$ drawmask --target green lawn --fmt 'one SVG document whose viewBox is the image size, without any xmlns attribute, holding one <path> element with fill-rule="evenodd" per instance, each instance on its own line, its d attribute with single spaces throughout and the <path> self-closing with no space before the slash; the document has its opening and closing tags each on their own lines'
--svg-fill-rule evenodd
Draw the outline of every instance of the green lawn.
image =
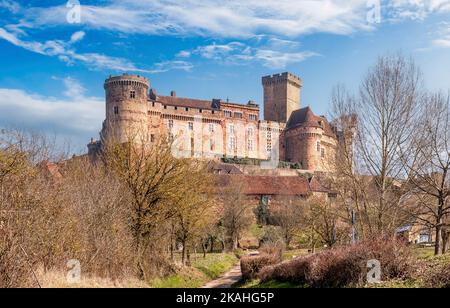
<svg viewBox="0 0 450 308">
<path fill-rule="evenodd" d="M 224 254 L 219 253 L 215 254 L 207 254 L 205 259 L 201 254 L 192 255 L 192 267 L 187 267 L 180 270 L 177 274 L 164 279 L 159 279 L 155 280 L 150 283 L 151 287 L 158 288 L 197 288 L 204 285 L 210 281 L 220 277 L 235 265 L 237 265 L 238 260 L 234 253 Z"/>
</svg>

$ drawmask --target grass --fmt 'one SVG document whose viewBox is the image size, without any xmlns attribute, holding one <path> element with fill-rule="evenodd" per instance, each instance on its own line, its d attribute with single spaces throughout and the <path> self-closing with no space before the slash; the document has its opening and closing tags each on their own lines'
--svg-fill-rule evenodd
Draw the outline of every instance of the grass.
<svg viewBox="0 0 450 308">
<path fill-rule="evenodd" d="M 304 256 L 306 256 L 310 254 L 308 251 L 308 249 L 297 249 L 293 250 L 286 250 L 283 255 L 282 260 L 285 261 L 291 260 L 297 257 Z"/>
<path fill-rule="evenodd" d="M 259 279 L 253 279 L 255 280 L 246 281 L 242 281 L 233 286 L 233 287 L 238 288 L 247 288 L 251 289 L 255 288 L 270 289 L 275 289 L 280 288 L 278 289 L 289 288 L 306 288 L 305 286 L 288 282 L 282 282 L 274 280 L 262 283 L 261 283 Z"/>
<path fill-rule="evenodd" d="M 159 279 L 155 280 L 150 283 L 151 287 L 158 288 L 198 288 L 204 285 L 210 281 L 218 278 L 229 270 L 235 265 L 237 264 L 237 257 L 233 254 L 219 254 L 207 254 L 206 259 L 201 255 L 197 255 L 193 256 L 192 267 L 181 269 L 177 274 L 164 279 Z"/>
<path fill-rule="evenodd" d="M 434 257 L 434 247 L 417 247 L 413 249 L 413 251 L 415 255 L 418 259 L 422 259 L 424 260 L 429 259 Z"/>
</svg>

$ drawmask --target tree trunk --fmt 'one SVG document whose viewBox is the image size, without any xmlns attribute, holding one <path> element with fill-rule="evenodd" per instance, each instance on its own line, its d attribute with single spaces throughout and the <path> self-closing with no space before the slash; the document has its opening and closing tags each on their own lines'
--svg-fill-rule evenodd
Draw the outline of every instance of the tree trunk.
<svg viewBox="0 0 450 308">
<path fill-rule="evenodd" d="M 440 254 L 440 243 L 442 235 L 442 228 L 440 224 L 440 223 L 436 226 L 435 231 L 435 254 L 436 256 Z"/>
<path fill-rule="evenodd" d="M 203 258 L 206 258 L 207 247 L 207 243 L 208 242 L 204 241 L 203 240 L 202 245 Z"/>
<path fill-rule="evenodd" d="M 214 251 L 214 247 L 215 241 L 213 237 L 211 237 L 210 240 L 210 246 L 211 244 L 210 249 L 210 253 L 213 253 Z"/>
<path fill-rule="evenodd" d="M 442 254 L 445 254 L 447 252 L 447 248 L 449 237 L 450 234 L 449 234 L 447 230 L 442 230 Z"/>
<path fill-rule="evenodd" d="M 186 264 L 186 255 L 187 251 L 186 247 L 186 243 L 185 239 L 182 239 L 182 246 L 183 244 L 182 253 L 182 265 L 185 266 Z"/>
</svg>

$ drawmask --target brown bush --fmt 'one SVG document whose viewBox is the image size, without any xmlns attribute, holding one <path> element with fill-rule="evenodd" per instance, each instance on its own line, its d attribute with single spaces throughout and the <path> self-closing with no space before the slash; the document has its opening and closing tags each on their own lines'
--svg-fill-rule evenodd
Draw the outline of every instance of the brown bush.
<svg viewBox="0 0 450 308">
<path fill-rule="evenodd" d="M 450 255 L 443 255 L 441 256 L 432 258 L 431 260 L 422 261 L 418 269 L 415 277 L 418 281 L 422 282 L 424 287 L 433 288 L 450 288 Z"/>
<path fill-rule="evenodd" d="M 247 280 L 256 278 L 261 270 L 269 266 L 280 263 L 282 258 L 283 252 L 283 247 L 279 245 L 273 244 L 268 244 L 261 247 L 259 251 L 259 255 L 255 256 L 246 256 L 241 259 L 241 268 L 243 279 Z"/>
<path fill-rule="evenodd" d="M 274 280 L 293 282 L 319 288 L 346 287 L 364 285 L 366 281 L 367 270 L 366 266 L 368 261 L 374 259 L 380 261 L 382 268 L 382 280 L 399 279 L 405 279 L 410 277 L 414 268 L 414 259 L 409 249 L 402 244 L 391 240 L 376 240 L 371 242 L 360 243 L 356 245 L 336 248 L 311 256 L 298 258 L 288 262 L 262 270 L 258 277 L 263 281 Z"/>
</svg>

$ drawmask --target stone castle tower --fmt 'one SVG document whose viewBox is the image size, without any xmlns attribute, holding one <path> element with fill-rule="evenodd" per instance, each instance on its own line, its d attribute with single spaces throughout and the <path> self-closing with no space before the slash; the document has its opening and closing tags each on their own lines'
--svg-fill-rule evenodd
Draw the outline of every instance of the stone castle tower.
<svg viewBox="0 0 450 308">
<path fill-rule="evenodd" d="M 247 104 L 232 103 L 218 99 L 206 100 L 178 97 L 174 91 L 168 96 L 157 95 L 154 89 L 150 90 L 149 79 L 136 75 L 122 75 L 108 78 L 104 84 L 106 99 L 106 118 L 103 124 L 100 141 L 92 140 L 88 146 L 89 154 L 93 157 L 102 152 L 102 146 L 110 140 L 121 143 L 131 141 L 152 145 L 162 137 L 176 138 L 183 141 L 181 145 L 183 153 L 189 153 L 191 157 L 199 157 L 219 159 L 230 157 L 269 160 L 275 149 L 279 148 L 279 157 L 281 161 L 300 164 L 302 169 L 313 171 L 329 171 L 334 169 L 339 142 L 340 132 L 322 116 L 315 115 L 310 107 L 300 108 L 302 80 L 295 75 L 287 72 L 261 78 L 264 91 L 264 120 L 262 119 L 259 106 L 251 101 Z"/>
<path fill-rule="evenodd" d="M 277 74 L 270 76 L 263 77 L 262 82 L 264 90 L 264 118 L 266 121 L 270 121 L 282 123 L 287 123 L 293 111 L 300 109 L 300 95 L 302 84 L 302 82 L 300 78 L 290 73 L 287 73 Z"/>
<path fill-rule="evenodd" d="M 124 74 L 120 76 L 111 77 L 106 80 L 104 85 L 106 97 L 106 119 L 103 125 L 102 136 L 102 140 L 112 139 L 119 142 L 125 142 L 131 138 L 135 139 L 147 138 L 148 122 L 148 108 L 149 80 L 141 76 Z"/>
</svg>

